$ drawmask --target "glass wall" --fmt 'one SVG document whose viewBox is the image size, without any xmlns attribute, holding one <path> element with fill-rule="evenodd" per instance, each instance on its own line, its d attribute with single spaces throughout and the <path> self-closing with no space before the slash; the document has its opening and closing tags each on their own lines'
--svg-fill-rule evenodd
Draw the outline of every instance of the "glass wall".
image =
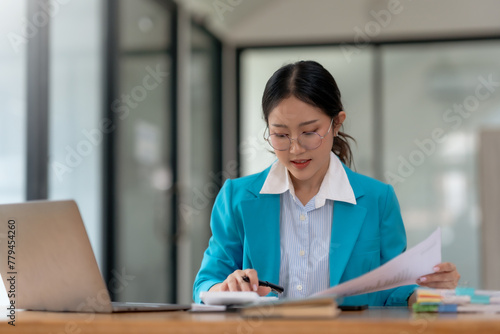
<svg viewBox="0 0 500 334">
<path fill-rule="evenodd" d="M 189 169 L 183 189 L 187 193 L 179 208 L 180 233 L 185 237 L 186 242 L 179 250 L 179 268 L 187 267 L 180 273 L 184 273 L 183 282 L 179 282 L 179 289 L 183 289 L 179 294 L 179 302 L 188 303 L 192 300 L 192 287 L 211 234 L 210 225 L 210 217 L 214 200 L 224 180 L 221 170 L 221 111 L 220 92 L 221 88 L 220 75 L 220 56 L 221 48 L 220 44 L 213 36 L 196 24 L 192 23 L 190 28 L 189 97 L 189 104 L 188 133 L 179 133 L 179 139 L 189 143 L 189 152 L 182 152 L 188 157 Z"/>
<path fill-rule="evenodd" d="M 6 0 L 1 3 L 0 20 L 0 62 L 1 66 L 0 85 L 0 203 L 23 202 L 26 198 L 26 78 L 26 45 L 27 37 L 23 24 L 26 20 L 26 1 L 16 0 Z"/>
<path fill-rule="evenodd" d="M 102 188 L 102 143 L 104 130 L 102 116 L 102 74 L 103 40 L 102 3 L 97 0 L 76 1 L 55 5 L 50 28 L 50 58 L 49 139 L 49 166 L 48 171 L 50 199 L 74 199 L 79 207 L 95 254 L 100 266 L 103 258 L 102 240 L 101 198 Z"/>
<path fill-rule="evenodd" d="M 172 11 L 161 3 L 153 0 L 143 1 L 125 0 L 119 2 L 118 21 L 118 70 L 116 84 L 116 98 L 110 107 L 116 115 L 116 126 L 115 141 L 116 159 L 115 164 L 116 200 L 115 245 L 109 245 L 115 248 L 115 267 L 110 269 L 129 275 L 131 279 L 114 291 L 117 300 L 145 302 L 172 302 L 175 297 L 173 274 L 175 270 L 174 254 L 175 240 L 173 234 L 173 205 L 174 139 L 172 70 L 173 66 L 172 31 Z"/>
<path fill-rule="evenodd" d="M 210 236 L 209 222 L 212 204 L 220 187 L 220 148 L 221 144 L 220 95 L 220 46 L 218 41 L 204 29 L 193 23 L 183 21 L 189 30 L 186 46 L 187 57 L 177 69 L 187 84 L 182 96 L 186 96 L 187 110 L 181 110 L 174 101 L 178 97 L 175 56 L 176 49 L 173 41 L 174 7 L 154 1 L 119 1 L 119 31 L 117 89 L 117 102 L 115 106 L 117 118 L 116 149 L 116 178 L 115 269 L 124 271 L 133 278 L 124 288 L 116 292 L 117 300 L 153 302 L 191 302 L 192 285 Z M 179 166 L 187 167 L 177 173 Z"/>
</svg>

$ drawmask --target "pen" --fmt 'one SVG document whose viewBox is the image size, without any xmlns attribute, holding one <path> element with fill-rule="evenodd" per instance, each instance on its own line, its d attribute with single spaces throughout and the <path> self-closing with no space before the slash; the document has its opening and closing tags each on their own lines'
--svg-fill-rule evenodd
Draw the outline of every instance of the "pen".
<svg viewBox="0 0 500 334">
<path fill-rule="evenodd" d="M 264 286 L 269 287 L 274 291 L 278 293 L 282 293 L 284 292 L 284 288 L 280 286 L 264 281 L 259 280 L 259 286 Z M 249 283 L 250 281 L 248 277 L 247 276 L 243 276 L 242 278 L 245 282 Z"/>
</svg>

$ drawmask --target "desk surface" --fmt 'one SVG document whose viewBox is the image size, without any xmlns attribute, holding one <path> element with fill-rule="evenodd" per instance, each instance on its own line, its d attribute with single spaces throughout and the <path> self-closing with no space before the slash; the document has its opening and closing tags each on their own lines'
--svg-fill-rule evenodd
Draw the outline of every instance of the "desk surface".
<svg viewBox="0 0 500 334">
<path fill-rule="evenodd" d="M 413 314 L 406 308 L 376 308 L 362 311 L 350 312 L 343 312 L 338 318 L 317 320 L 277 319 L 244 319 L 233 313 L 213 313 L 165 312 L 109 314 L 92 314 L 37 312 L 25 311 L 16 313 L 15 327 L 9 325 L 3 319 L 0 323 L 0 333 L 64 333 L 69 334 L 78 333 L 225 333 L 246 334 L 269 333 L 284 333 L 288 334 L 299 333 L 395 333 L 399 334 L 406 333 L 424 334 L 437 333 L 469 333 L 473 332 L 488 333 L 500 333 L 500 314 Z"/>
</svg>

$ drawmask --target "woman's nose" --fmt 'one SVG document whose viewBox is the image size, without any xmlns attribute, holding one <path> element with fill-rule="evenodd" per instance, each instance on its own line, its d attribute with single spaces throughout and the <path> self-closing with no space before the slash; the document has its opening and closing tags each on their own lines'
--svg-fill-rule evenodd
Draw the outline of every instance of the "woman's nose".
<svg viewBox="0 0 500 334">
<path fill-rule="evenodd" d="M 298 140 L 296 139 L 295 139 L 291 141 L 290 146 L 290 150 L 289 148 L 290 153 L 295 154 L 303 153 L 305 150 L 305 148 L 299 144 Z"/>
</svg>

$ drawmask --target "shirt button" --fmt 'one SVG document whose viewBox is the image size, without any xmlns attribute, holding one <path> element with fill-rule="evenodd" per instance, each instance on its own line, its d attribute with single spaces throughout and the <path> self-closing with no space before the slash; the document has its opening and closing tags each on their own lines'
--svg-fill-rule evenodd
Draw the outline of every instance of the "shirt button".
<svg viewBox="0 0 500 334">
<path fill-rule="evenodd" d="M 300 250 L 299 254 L 300 256 L 304 256 L 305 255 L 305 251 L 304 250 Z"/>
<path fill-rule="evenodd" d="M 306 219 L 306 216 L 303 214 L 300 215 L 300 220 L 303 221 Z"/>
<path fill-rule="evenodd" d="M 297 285 L 297 290 L 300 291 L 302 290 L 302 285 L 298 284 L 300 285 Z"/>
</svg>

